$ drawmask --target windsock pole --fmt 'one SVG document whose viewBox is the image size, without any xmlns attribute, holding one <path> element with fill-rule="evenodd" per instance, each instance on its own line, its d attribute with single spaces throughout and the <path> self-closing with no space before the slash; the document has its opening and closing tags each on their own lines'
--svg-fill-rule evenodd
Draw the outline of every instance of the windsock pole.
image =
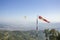
<svg viewBox="0 0 60 40">
<path fill-rule="evenodd" d="M 37 16 L 36 23 L 36 40 L 38 40 L 38 18 Z"/>
</svg>

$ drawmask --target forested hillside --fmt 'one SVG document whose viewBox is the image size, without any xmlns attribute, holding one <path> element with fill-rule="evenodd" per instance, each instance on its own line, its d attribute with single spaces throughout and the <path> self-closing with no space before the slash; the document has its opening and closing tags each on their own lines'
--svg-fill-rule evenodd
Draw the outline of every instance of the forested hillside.
<svg viewBox="0 0 60 40">
<path fill-rule="evenodd" d="M 36 38 L 36 31 L 0 31 L 0 40 L 35 40 Z M 44 36 L 42 31 L 39 31 L 38 36 L 39 34 L 38 39 L 40 40 L 44 40 Z"/>
</svg>

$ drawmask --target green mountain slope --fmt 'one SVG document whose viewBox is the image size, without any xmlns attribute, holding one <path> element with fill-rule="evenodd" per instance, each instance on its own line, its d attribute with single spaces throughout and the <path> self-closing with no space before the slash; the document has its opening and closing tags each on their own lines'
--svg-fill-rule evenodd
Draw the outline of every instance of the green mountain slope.
<svg viewBox="0 0 60 40">
<path fill-rule="evenodd" d="M 0 31 L 0 40 L 35 40 L 36 38 L 36 31 Z M 38 36 L 39 34 L 38 39 L 40 40 L 44 40 L 44 36 L 42 31 L 39 31 Z"/>
</svg>

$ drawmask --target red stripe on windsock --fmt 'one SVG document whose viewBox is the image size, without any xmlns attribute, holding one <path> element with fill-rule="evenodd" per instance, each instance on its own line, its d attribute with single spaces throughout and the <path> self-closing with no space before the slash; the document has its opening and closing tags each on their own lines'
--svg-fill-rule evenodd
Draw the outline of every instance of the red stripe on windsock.
<svg viewBox="0 0 60 40">
<path fill-rule="evenodd" d="M 42 20 L 48 23 L 51 23 L 45 19 Z"/>
<path fill-rule="evenodd" d="M 41 15 L 40 17 L 39 15 L 39 19 L 42 19 Z"/>
</svg>

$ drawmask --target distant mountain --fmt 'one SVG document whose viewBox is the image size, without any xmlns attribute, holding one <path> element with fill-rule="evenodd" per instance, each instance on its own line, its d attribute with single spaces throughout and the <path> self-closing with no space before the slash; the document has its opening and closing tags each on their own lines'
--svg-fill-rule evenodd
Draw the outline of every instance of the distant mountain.
<svg viewBox="0 0 60 40">
<path fill-rule="evenodd" d="M 0 29 L 1 29 L 4 30 L 2 29 L 7 30 L 25 30 L 23 31 L 30 30 L 36 30 L 36 24 L 31 23 L 33 24 L 24 25 L 18 24 L 20 25 L 14 24 L 0 24 Z M 55 29 L 60 30 L 60 23 L 48 23 L 50 24 L 46 23 L 39 23 L 38 26 L 39 30 L 50 29 L 54 28 Z"/>
</svg>

